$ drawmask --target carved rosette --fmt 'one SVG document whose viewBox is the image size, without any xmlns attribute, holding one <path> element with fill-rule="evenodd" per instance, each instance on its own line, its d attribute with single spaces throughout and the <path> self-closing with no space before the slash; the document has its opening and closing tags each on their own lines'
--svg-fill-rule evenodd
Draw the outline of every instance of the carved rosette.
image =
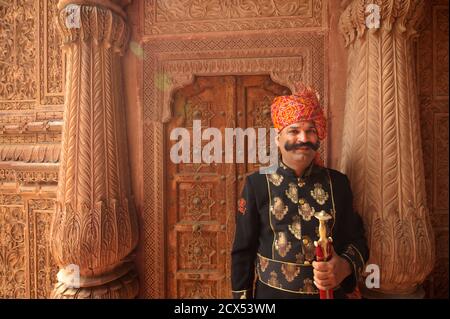
<svg viewBox="0 0 450 319">
<path fill-rule="evenodd" d="M 117 1 L 60 1 L 58 5 L 59 11 L 59 26 L 67 56 L 64 121 L 56 213 L 52 222 L 51 237 L 52 252 L 59 267 L 58 281 L 52 294 L 52 298 L 135 298 L 138 291 L 138 278 L 130 256 L 137 243 L 138 233 L 135 209 L 131 199 L 127 158 L 123 100 L 121 93 L 121 66 L 120 53 L 123 52 L 128 40 L 128 28 L 124 13 Z M 67 270 L 69 265 L 77 265 L 80 271 L 80 287 L 74 286 L 74 277 Z M 67 10 L 68 5 L 72 5 L 72 10 Z"/>
<path fill-rule="evenodd" d="M 354 206 L 362 216 L 367 230 L 370 249 L 370 263 L 379 265 L 381 274 L 381 288 L 375 290 L 386 295 L 398 295 L 421 296 L 420 286 L 431 271 L 434 264 L 435 252 L 434 240 L 427 206 L 419 118 L 413 45 L 414 36 L 423 11 L 424 0 L 384 0 L 372 1 L 354 0 L 349 3 L 340 19 L 340 29 L 345 38 L 349 50 L 347 94 L 345 111 L 341 168 L 350 178 L 354 194 Z M 367 29 L 365 9 L 370 2 L 380 6 L 381 23 L 379 29 Z"/>
</svg>

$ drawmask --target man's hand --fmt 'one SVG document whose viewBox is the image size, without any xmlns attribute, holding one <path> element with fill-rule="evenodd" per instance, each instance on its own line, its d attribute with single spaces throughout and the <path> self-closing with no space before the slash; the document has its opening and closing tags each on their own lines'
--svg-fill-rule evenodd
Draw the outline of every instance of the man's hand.
<svg viewBox="0 0 450 319">
<path fill-rule="evenodd" d="M 327 262 L 317 262 L 315 261 L 312 263 L 314 275 L 314 283 L 318 289 L 323 290 L 328 290 L 333 289 L 339 285 L 346 277 L 352 273 L 351 267 L 348 261 L 337 254 L 332 247 L 332 258 Z"/>
</svg>

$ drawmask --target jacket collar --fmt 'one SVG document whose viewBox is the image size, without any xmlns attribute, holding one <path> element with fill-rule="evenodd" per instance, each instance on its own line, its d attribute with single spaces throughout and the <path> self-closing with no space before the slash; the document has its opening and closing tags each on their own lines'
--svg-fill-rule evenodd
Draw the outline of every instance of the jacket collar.
<svg viewBox="0 0 450 319">
<path fill-rule="evenodd" d="M 279 166 L 276 172 L 282 175 L 292 176 L 293 177 L 298 178 L 298 177 L 293 169 L 289 167 L 280 159 L 279 164 Z M 322 169 L 323 168 L 319 166 L 314 164 L 313 160 L 310 165 L 304 170 L 303 175 L 299 178 L 303 179 L 307 178 L 315 174 L 319 173 Z"/>
</svg>

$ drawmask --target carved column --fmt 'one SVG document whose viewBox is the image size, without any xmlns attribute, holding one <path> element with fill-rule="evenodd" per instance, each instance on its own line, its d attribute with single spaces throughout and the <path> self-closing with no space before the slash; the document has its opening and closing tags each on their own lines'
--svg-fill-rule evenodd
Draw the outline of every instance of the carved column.
<svg viewBox="0 0 450 319">
<path fill-rule="evenodd" d="M 365 290 L 366 297 L 423 297 L 421 285 L 433 268 L 435 252 L 434 240 L 427 206 L 421 140 L 413 45 L 413 41 L 423 9 L 423 0 L 380 0 L 376 1 L 350 0 L 340 19 L 340 27 L 349 49 L 347 94 L 345 111 L 341 170 L 349 176 L 354 193 L 354 206 L 361 214 L 365 223 L 370 247 L 370 263 L 379 265 L 381 274 L 380 289 Z M 367 29 L 365 10 L 368 3 L 379 4 L 381 18 L 380 28 Z"/>
<path fill-rule="evenodd" d="M 122 79 L 120 57 L 126 47 L 129 35 L 125 14 L 122 7 L 124 1 L 96 1 L 58 1 L 59 23 L 67 56 L 64 120 L 61 164 L 57 196 L 57 209 L 52 223 L 51 236 L 52 251 L 59 268 L 58 281 L 52 294 L 52 298 L 135 298 L 138 291 L 138 278 L 130 255 L 137 244 L 138 236 L 136 214 L 130 190 L 126 144 Z M 72 287 L 77 283 L 70 271 L 75 268 L 67 265 L 77 265 L 80 271 L 79 287 Z M 70 11 L 66 10 L 68 4 L 79 6 Z"/>
</svg>

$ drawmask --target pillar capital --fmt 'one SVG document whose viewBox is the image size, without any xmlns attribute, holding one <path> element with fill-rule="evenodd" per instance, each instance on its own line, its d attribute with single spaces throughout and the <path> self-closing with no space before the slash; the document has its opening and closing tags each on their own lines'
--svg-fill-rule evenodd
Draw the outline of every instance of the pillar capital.
<svg viewBox="0 0 450 319">
<path fill-rule="evenodd" d="M 415 35 L 418 26 L 423 16 L 424 8 L 424 0 L 348 0 L 341 3 L 345 9 L 341 16 L 339 24 L 339 28 L 345 39 L 347 45 L 351 44 L 355 39 L 363 37 L 367 30 L 374 32 L 381 30 L 385 32 L 397 32 L 409 36 Z M 380 24 L 378 28 L 371 27 L 370 24 L 371 19 L 379 19 Z M 375 4 L 376 8 L 371 10 Z"/>
<path fill-rule="evenodd" d="M 57 7 L 60 10 L 64 9 L 67 6 L 71 4 L 75 5 L 86 6 L 100 7 L 114 11 L 117 14 L 121 16 L 126 20 L 126 14 L 124 8 L 130 4 L 133 0 L 59 0 Z"/>
<path fill-rule="evenodd" d="M 87 41 L 92 40 L 95 45 L 101 45 L 107 48 L 112 48 L 113 50 L 122 54 L 125 50 L 128 43 L 130 32 L 123 6 L 125 1 L 113 1 L 97 0 L 93 1 L 71 0 L 61 0 L 58 4 L 59 11 L 58 24 L 63 40 L 63 46 L 66 47 L 78 41 Z"/>
</svg>

